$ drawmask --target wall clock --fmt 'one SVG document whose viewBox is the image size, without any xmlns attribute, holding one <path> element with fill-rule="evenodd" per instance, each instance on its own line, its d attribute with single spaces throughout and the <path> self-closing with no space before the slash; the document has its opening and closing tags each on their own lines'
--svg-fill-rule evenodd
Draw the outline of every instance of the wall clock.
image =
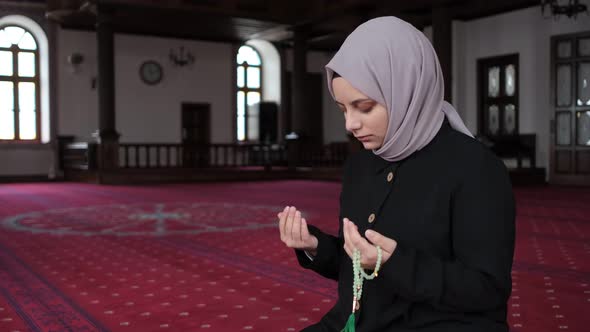
<svg viewBox="0 0 590 332">
<path fill-rule="evenodd" d="M 157 61 L 149 60 L 142 63 L 139 70 L 140 77 L 143 82 L 149 85 L 155 85 L 159 83 L 162 79 L 163 75 L 163 69 L 161 65 Z"/>
</svg>

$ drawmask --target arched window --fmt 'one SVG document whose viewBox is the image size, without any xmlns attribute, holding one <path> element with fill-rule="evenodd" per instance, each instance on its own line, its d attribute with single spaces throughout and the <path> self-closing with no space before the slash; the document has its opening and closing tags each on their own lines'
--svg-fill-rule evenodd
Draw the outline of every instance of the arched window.
<svg viewBox="0 0 590 332">
<path fill-rule="evenodd" d="M 238 141 L 257 141 L 259 138 L 259 116 L 257 107 L 252 107 L 260 102 L 262 94 L 262 62 L 259 53 L 251 46 L 244 45 L 240 47 L 237 56 L 237 102 L 236 119 L 237 123 L 236 130 L 236 136 Z"/>
<path fill-rule="evenodd" d="M 40 113 L 40 78 L 39 51 L 38 44 L 35 38 L 27 29 L 14 25 L 0 26 L 0 140 L 25 141 L 40 141 L 41 132 Z"/>
</svg>

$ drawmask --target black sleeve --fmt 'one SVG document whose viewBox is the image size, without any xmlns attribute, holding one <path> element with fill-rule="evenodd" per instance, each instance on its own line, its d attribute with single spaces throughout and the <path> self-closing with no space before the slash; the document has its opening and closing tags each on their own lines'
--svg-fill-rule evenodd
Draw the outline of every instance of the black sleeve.
<svg viewBox="0 0 590 332">
<path fill-rule="evenodd" d="M 301 266 L 307 269 L 310 269 L 327 278 L 335 280 L 338 280 L 340 255 L 340 251 L 343 250 L 343 243 L 340 238 L 324 233 L 316 227 L 308 224 L 309 232 L 318 239 L 318 244 L 317 253 L 313 260 L 310 260 L 303 250 L 295 250 L 298 261 Z"/>
<path fill-rule="evenodd" d="M 490 154 L 482 153 L 480 160 L 468 170 L 453 195 L 451 210 L 453 260 L 446 261 L 422 251 L 411 248 L 400 243 L 390 258 L 383 266 L 381 275 L 389 280 L 401 296 L 413 302 L 427 302 L 442 310 L 449 311 L 472 312 L 484 311 L 505 306 L 511 291 L 511 270 L 513 259 L 515 231 L 515 205 L 512 189 L 507 171 L 502 162 Z"/>
</svg>

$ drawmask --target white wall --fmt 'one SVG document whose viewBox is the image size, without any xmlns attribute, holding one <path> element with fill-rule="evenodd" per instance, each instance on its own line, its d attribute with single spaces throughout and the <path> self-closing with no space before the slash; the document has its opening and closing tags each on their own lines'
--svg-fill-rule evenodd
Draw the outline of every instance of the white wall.
<svg viewBox="0 0 590 332">
<path fill-rule="evenodd" d="M 21 175 L 25 176 L 34 175 L 32 176 L 46 175 L 51 178 L 55 173 L 54 166 L 53 151 L 48 144 L 42 144 L 37 146 L 28 145 L 24 147 L 18 146 L 4 146 L 0 147 L 0 176 L 12 176 Z"/>
<path fill-rule="evenodd" d="M 120 142 L 181 142 L 181 102 L 190 102 L 209 103 L 211 107 L 211 142 L 216 143 L 228 143 L 233 141 L 232 126 L 235 112 L 232 107 L 232 95 L 233 87 L 232 76 L 235 66 L 235 60 L 231 44 L 180 40 L 126 35 L 115 35 L 116 101 L 117 129 L 121 135 Z M 139 67 L 144 60 L 156 60 L 163 66 L 164 74 L 163 81 L 153 87 L 145 84 L 139 79 Z M 192 66 L 182 67 L 174 67 L 168 58 L 170 48 L 178 49 L 181 45 L 195 54 L 195 62 Z"/>
<path fill-rule="evenodd" d="M 186 102 L 210 103 L 211 107 L 211 139 L 213 143 L 231 142 L 233 138 L 231 128 L 233 118 L 231 77 L 234 64 L 231 44 L 205 42 L 132 35 L 115 34 L 115 94 L 116 128 L 121 135 L 120 142 L 181 142 L 181 103 Z M 91 140 L 91 134 L 98 129 L 98 101 L 97 90 L 91 88 L 91 83 L 97 72 L 97 45 L 95 33 L 69 30 L 60 30 L 60 37 L 60 99 L 59 132 L 64 135 L 69 134 L 76 135 L 78 140 Z M 155 60 L 161 64 L 164 72 L 162 81 L 158 85 L 150 86 L 142 82 L 139 76 L 140 65 L 147 60 Z M 168 58 L 170 48 L 177 49 L 181 46 L 195 55 L 195 62 L 192 66 L 175 67 Z M 67 62 L 67 56 L 73 52 L 83 53 L 86 59 L 75 73 L 72 68 Z"/>
<path fill-rule="evenodd" d="M 590 18 L 584 14 L 576 20 L 562 18 L 558 21 L 542 18 L 539 6 L 505 14 L 466 22 L 454 22 L 453 28 L 454 50 L 453 77 L 454 95 L 453 102 L 470 130 L 475 133 L 477 128 L 477 86 L 476 81 L 477 59 L 515 53 L 519 53 L 519 82 L 520 96 L 519 129 L 521 133 L 537 133 L 537 167 L 548 167 L 549 137 L 549 122 L 552 109 L 550 101 L 550 36 L 585 31 L 590 31 Z"/>
<path fill-rule="evenodd" d="M 78 141 L 86 141 L 91 140 L 91 133 L 98 129 L 98 104 L 97 89 L 92 89 L 92 79 L 97 76 L 97 43 L 96 34 L 91 32 L 60 29 L 58 35 L 58 45 L 57 50 L 59 82 L 52 82 L 58 84 L 58 134 L 63 135 L 74 135 Z M 75 69 L 68 61 L 68 56 L 74 53 L 78 53 L 84 56 L 83 62 Z"/>
</svg>

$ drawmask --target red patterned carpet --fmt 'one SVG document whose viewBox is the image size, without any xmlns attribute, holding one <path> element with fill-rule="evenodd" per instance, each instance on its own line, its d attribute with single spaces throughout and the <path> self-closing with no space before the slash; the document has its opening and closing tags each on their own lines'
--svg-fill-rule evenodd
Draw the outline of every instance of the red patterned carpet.
<svg viewBox="0 0 590 332">
<path fill-rule="evenodd" d="M 299 268 L 291 250 L 284 248 L 279 239 L 274 215 L 286 205 L 295 205 L 304 211 L 309 221 L 335 233 L 339 187 L 337 183 L 301 181 L 145 186 L 101 186 L 82 184 L 22 184 L 0 185 L 0 331 L 283 331 L 297 331 L 320 318 L 334 303 L 336 284 Z M 590 189 L 538 187 L 516 189 L 518 207 L 516 260 L 514 266 L 514 290 L 510 305 L 509 321 L 513 331 L 524 332 L 559 331 L 589 331 L 590 318 Z"/>
</svg>

